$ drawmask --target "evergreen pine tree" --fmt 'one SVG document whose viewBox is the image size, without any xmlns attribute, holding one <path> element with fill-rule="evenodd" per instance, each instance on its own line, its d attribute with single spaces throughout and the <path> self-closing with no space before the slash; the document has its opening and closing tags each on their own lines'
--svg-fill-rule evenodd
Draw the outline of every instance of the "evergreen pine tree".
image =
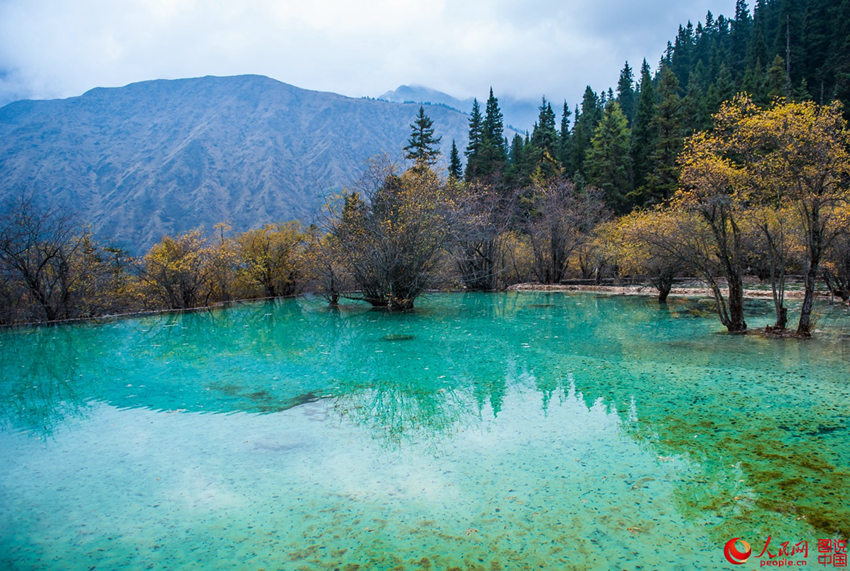
<svg viewBox="0 0 850 571">
<path fill-rule="evenodd" d="M 530 158 L 532 162 L 532 176 L 540 182 L 554 178 L 562 173 L 562 167 L 558 159 L 559 147 L 559 135 L 555 125 L 555 115 L 549 102 L 543 97 L 539 112 L 538 121 L 532 133 L 531 140 Z"/>
<path fill-rule="evenodd" d="M 559 152 L 558 157 L 566 173 L 572 173 L 570 161 L 570 141 L 571 137 L 570 128 L 570 119 L 571 111 L 566 101 L 564 101 L 560 126 L 559 137 Z"/>
<path fill-rule="evenodd" d="M 827 66 L 836 79 L 832 95 L 845 103 L 845 118 L 850 118 L 850 0 L 842 0 L 836 7 L 831 20 L 836 23 L 830 45 L 830 55 L 827 59 Z"/>
<path fill-rule="evenodd" d="M 748 67 L 741 83 L 741 90 L 749 94 L 755 103 L 761 105 L 767 104 L 768 98 L 766 97 L 765 72 L 759 60 L 753 66 Z"/>
<path fill-rule="evenodd" d="M 764 33 L 764 22 L 765 18 L 762 17 L 754 21 L 753 31 L 749 47 L 748 46 L 747 63 L 748 67 L 761 68 L 763 63 L 770 60 L 766 41 Z"/>
<path fill-rule="evenodd" d="M 627 60 L 624 66 L 620 73 L 617 89 L 617 100 L 624 115 L 628 122 L 629 126 L 631 126 L 636 109 L 636 95 L 634 87 L 634 79 L 633 72 Z"/>
<path fill-rule="evenodd" d="M 463 168 L 457 147 L 455 141 L 452 139 L 452 144 L 449 163 L 449 178 L 456 180 L 460 180 L 463 175 Z"/>
<path fill-rule="evenodd" d="M 652 124 L 656 133 L 655 146 L 651 156 L 649 173 L 646 178 L 644 196 L 648 197 L 650 203 L 656 204 L 670 198 L 677 188 L 679 171 L 677 160 L 683 146 L 682 113 L 682 104 L 679 94 L 678 79 L 668 66 L 661 69 L 659 84 L 657 109 Z"/>
<path fill-rule="evenodd" d="M 736 0 L 735 18 L 732 23 L 731 44 L 731 60 L 733 75 L 737 79 L 743 78 L 747 65 L 747 58 L 749 45 L 752 32 L 753 22 L 746 0 Z"/>
<path fill-rule="evenodd" d="M 439 145 L 441 137 L 434 138 L 434 132 L 432 120 L 425 114 L 423 106 L 420 106 L 419 112 L 417 117 L 411 125 L 411 134 L 407 144 L 404 148 L 406 159 L 415 161 L 414 168 L 420 170 L 426 170 L 435 164 L 438 156 L 440 155 Z"/>
<path fill-rule="evenodd" d="M 514 187 L 522 187 L 527 185 L 528 181 L 528 171 L 526 162 L 525 144 L 522 136 L 516 133 L 511 144 L 508 159 L 508 165 L 505 172 L 505 181 L 507 185 Z"/>
<path fill-rule="evenodd" d="M 507 151 L 504 137 L 503 116 L 500 110 L 497 98 L 495 98 L 491 87 L 486 106 L 485 115 L 482 126 L 481 137 L 481 145 L 478 164 L 478 178 L 491 178 L 502 174 L 507 160 Z"/>
<path fill-rule="evenodd" d="M 776 55 L 770 67 L 768 68 L 765 83 L 764 83 L 766 99 L 770 102 L 777 98 L 785 97 L 786 87 L 786 70 L 785 61 L 781 56 Z"/>
<path fill-rule="evenodd" d="M 656 131 L 653 127 L 653 122 L 656 104 L 654 87 L 648 63 L 644 59 L 641 70 L 640 95 L 631 134 L 630 151 L 633 177 L 632 182 L 634 191 L 629 195 L 631 204 L 642 205 L 647 203 L 648 199 L 640 194 L 644 186 L 650 165 L 649 157 L 652 150 L 655 146 Z"/>
<path fill-rule="evenodd" d="M 734 97 L 736 91 L 735 86 L 730 69 L 726 65 L 725 63 L 722 63 L 719 68 L 715 82 L 717 89 L 719 100 L 718 104 L 713 111 L 719 110 L 719 103 L 730 100 Z"/>
<path fill-rule="evenodd" d="M 694 32 L 692 23 L 689 21 L 686 27 L 679 26 L 678 33 L 673 46 L 673 50 L 669 60 L 669 65 L 676 75 L 679 80 L 681 85 L 687 85 L 689 78 L 689 74 L 695 64 L 694 52 L 695 48 Z"/>
<path fill-rule="evenodd" d="M 704 78 L 704 67 L 700 61 L 690 74 L 686 95 L 683 101 L 684 115 L 684 131 L 688 133 L 696 131 L 708 129 L 711 125 L 711 113 L 707 107 L 707 97 L 711 92 L 706 88 Z"/>
<path fill-rule="evenodd" d="M 616 212 L 621 214 L 626 212 L 629 206 L 626 197 L 630 187 L 629 140 L 630 135 L 626 119 L 617 101 L 608 101 L 602 118 L 591 139 L 591 147 L 584 162 L 589 183 L 602 191 L 607 205 Z"/>
<path fill-rule="evenodd" d="M 582 99 L 581 108 L 581 113 L 577 114 L 572 139 L 571 162 L 574 170 L 573 176 L 581 175 L 582 180 L 587 179 L 584 169 L 584 161 L 594 131 L 601 118 L 598 95 L 587 85 Z"/>
<path fill-rule="evenodd" d="M 826 104 L 828 98 L 832 95 L 833 79 L 826 64 L 831 38 L 831 28 L 837 23 L 830 20 L 830 8 L 832 3 L 825 0 L 810 0 L 806 5 L 802 42 L 806 49 L 803 64 L 806 74 L 806 78 L 815 101 L 820 104 Z"/>
<path fill-rule="evenodd" d="M 476 180 L 479 176 L 483 133 L 483 119 L 477 99 L 473 99 L 473 103 L 472 112 L 468 124 L 469 124 L 468 143 L 465 153 L 467 160 L 465 179 L 468 181 Z"/>
</svg>

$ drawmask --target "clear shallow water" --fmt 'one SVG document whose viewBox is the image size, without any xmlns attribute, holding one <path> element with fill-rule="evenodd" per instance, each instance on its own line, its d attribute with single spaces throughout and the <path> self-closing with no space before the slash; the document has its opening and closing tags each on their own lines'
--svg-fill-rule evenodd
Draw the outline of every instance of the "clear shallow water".
<svg viewBox="0 0 850 571">
<path fill-rule="evenodd" d="M 850 319 L 845 308 L 821 306 L 819 325 L 827 331 L 807 342 L 724 335 L 708 304 L 676 299 L 666 310 L 649 299 L 582 294 L 429 295 L 415 314 L 393 315 L 353 307 L 331 312 L 319 299 L 287 300 L 198 313 L 122 320 L 109 323 L 2 331 L 0 341 L 0 567 L 65 569 L 156 568 L 408 569 L 713 568 L 726 565 L 721 546 L 732 537 L 745 537 L 758 553 L 765 541 L 810 541 L 812 566 L 817 539 L 850 534 Z M 751 328 L 770 323 L 768 304 L 749 306 Z"/>
</svg>

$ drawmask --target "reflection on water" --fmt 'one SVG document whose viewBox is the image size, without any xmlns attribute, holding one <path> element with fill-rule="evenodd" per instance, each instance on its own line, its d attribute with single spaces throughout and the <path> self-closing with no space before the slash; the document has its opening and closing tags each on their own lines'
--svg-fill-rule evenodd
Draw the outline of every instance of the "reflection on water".
<svg viewBox="0 0 850 571">
<path fill-rule="evenodd" d="M 173 568 L 191 565 L 188 549 L 215 550 L 217 561 L 284 566 L 279 555 L 307 568 L 351 563 L 402 567 L 576 565 L 663 566 L 671 557 L 700 566 L 719 564 L 717 547 L 731 537 L 809 539 L 850 535 L 850 433 L 849 318 L 844 308 L 823 306 L 819 322 L 830 329 L 812 341 L 721 335 L 714 316 L 701 300 L 676 300 L 662 307 L 647 299 L 547 293 L 430 296 L 416 314 L 395 315 L 352 306 L 332 311 L 313 298 L 239 305 L 228 309 L 74 326 L 0 331 L 0 453 L 16 460 L 0 470 L 0 502 L 10 507 L 0 520 L 0 562 L 29 568 L 59 555 L 71 568 L 159 562 Z M 748 301 L 751 327 L 770 323 L 769 304 Z M 114 495 L 117 484 L 143 500 L 136 504 Z M 150 551 L 139 554 L 129 548 L 151 540 Z M 267 526 L 268 542 L 248 530 Z M 188 501 L 204 514 L 177 509 Z M 56 505 L 72 515 L 58 522 Z M 165 529 L 190 535 L 178 542 Z M 108 534 L 122 538 L 126 546 L 109 543 Z"/>
</svg>

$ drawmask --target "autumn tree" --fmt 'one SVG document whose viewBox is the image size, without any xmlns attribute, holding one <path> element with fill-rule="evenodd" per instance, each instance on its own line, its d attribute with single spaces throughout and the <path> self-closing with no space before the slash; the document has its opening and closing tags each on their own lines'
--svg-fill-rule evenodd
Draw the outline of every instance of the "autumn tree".
<svg viewBox="0 0 850 571">
<path fill-rule="evenodd" d="M 840 102 L 820 106 L 812 102 L 777 102 L 765 110 L 757 109 L 748 98 L 741 97 L 725 109 L 729 116 L 724 126 L 723 136 L 736 154 L 744 158 L 753 199 L 762 201 L 777 200 L 796 208 L 801 221 L 806 252 L 805 288 L 797 330 L 799 336 L 811 335 L 811 315 L 818 271 L 825 252 L 842 229 L 832 222 L 835 214 L 850 198 L 850 152 L 850 135 Z"/>
<path fill-rule="evenodd" d="M 310 230 L 308 244 L 304 254 L 305 262 L 305 269 L 313 285 L 318 292 L 325 297 L 331 307 L 337 307 L 342 295 L 350 292 L 355 288 L 344 257 L 344 252 L 337 236 L 331 233 L 323 232 L 321 228 L 314 225 Z"/>
<path fill-rule="evenodd" d="M 772 330 L 784 330 L 787 324 L 787 308 L 785 304 L 785 296 L 788 270 L 791 264 L 795 246 L 794 240 L 799 220 L 794 209 L 777 202 L 767 202 L 760 204 L 749 204 L 744 213 L 744 224 L 752 227 L 750 231 L 755 247 L 749 264 L 757 269 L 762 279 L 767 278 L 770 284 L 776 319 Z"/>
<path fill-rule="evenodd" d="M 8 299 L 13 300 L 18 307 L 26 306 L 35 309 L 30 319 L 51 321 L 78 316 L 80 309 L 80 290 L 85 283 L 86 273 L 96 269 L 83 258 L 95 255 L 89 233 L 75 224 L 69 215 L 57 209 L 37 205 L 32 197 L 20 197 L 8 204 L 0 220 L 0 274 L 3 278 L 3 289 Z"/>
<path fill-rule="evenodd" d="M 690 255 L 682 248 L 683 244 L 681 233 L 683 228 L 682 214 L 669 209 L 657 207 L 649 210 L 636 210 L 627 215 L 608 223 L 601 229 L 603 236 L 613 246 L 613 254 L 621 275 L 645 276 L 657 290 L 659 303 L 665 303 L 676 278 L 684 274 L 689 265 Z"/>
<path fill-rule="evenodd" d="M 210 285 L 212 290 L 211 299 L 224 302 L 232 300 L 237 293 L 234 289 L 237 280 L 238 248 L 236 241 L 231 237 L 226 235 L 233 228 L 228 224 L 221 222 L 214 226 L 215 235 L 212 243 L 208 246 L 210 250 L 209 267 Z"/>
<path fill-rule="evenodd" d="M 239 266 L 240 277 L 253 287 L 260 287 L 265 297 L 289 296 L 295 294 L 304 270 L 302 256 L 307 237 L 297 221 L 280 224 L 268 224 L 261 228 L 247 231 L 237 237 Z"/>
<path fill-rule="evenodd" d="M 342 199 L 332 206 L 330 230 L 338 242 L 344 260 L 360 294 L 352 297 L 365 301 L 376 307 L 383 307 L 393 310 L 412 309 L 415 300 L 433 281 L 440 256 L 450 237 L 447 218 L 451 209 L 444 185 L 430 169 L 411 169 L 399 175 L 393 166 L 384 160 L 374 160 L 355 191 L 346 193 Z"/>
<path fill-rule="evenodd" d="M 826 253 L 822 268 L 824 280 L 829 290 L 845 302 L 850 301 L 850 205 L 843 205 L 837 209 L 832 218 L 832 224 L 836 225 L 839 230 Z"/>
<path fill-rule="evenodd" d="M 560 178 L 551 181 L 546 185 L 532 187 L 531 192 L 531 204 L 523 222 L 525 233 L 529 237 L 532 248 L 534 260 L 533 270 L 537 280 L 543 283 L 559 283 L 565 278 L 568 262 L 571 256 L 592 238 L 592 229 L 608 215 L 599 191 L 591 187 L 579 190 L 569 181 Z"/>
<path fill-rule="evenodd" d="M 723 141 L 716 133 L 698 133 L 685 140 L 685 148 L 680 159 L 682 168 L 680 186 L 672 206 L 696 214 L 708 225 L 713 239 L 709 250 L 717 260 L 728 286 L 728 303 L 716 279 L 710 260 L 695 260 L 696 268 L 712 290 L 720 320 L 729 332 L 738 333 L 746 330 L 743 306 L 743 277 L 745 265 L 745 237 L 741 222 L 741 207 L 735 196 L 740 173 L 729 158 L 725 156 Z"/>
<path fill-rule="evenodd" d="M 452 202 L 455 208 L 451 217 L 452 240 L 451 249 L 458 272 L 465 288 L 471 291 L 492 291 L 497 289 L 503 254 L 503 235 L 508 229 L 512 207 L 510 201 L 505 199 L 504 193 L 497 191 L 494 187 L 478 183 L 455 187 L 452 193 Z"/>
<path fill-rule="evenodd" d="M 142 260 L 140 278 L 151 302 L 158 308 L 181 309 L 197 307 L 208 303 L 212 293 L 209 287 L 210 269 L 210 252 L 207 240 L 199 229 L 173 237 L 166 236 L 149 250 Z"/>
</svg>

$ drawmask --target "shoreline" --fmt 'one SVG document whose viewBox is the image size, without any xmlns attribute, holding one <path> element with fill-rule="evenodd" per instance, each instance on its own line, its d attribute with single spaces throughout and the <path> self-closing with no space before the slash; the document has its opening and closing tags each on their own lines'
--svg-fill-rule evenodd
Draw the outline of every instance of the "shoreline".
<svg viewBox="0 0 850 571">
<path fill-rule="evenodd" d="M 617 286 L 593 285 L 520 283 L 508 287 L 505 291 L 554 292 L 592 292 L 613 295 L 636 295 L 657 297 L 658 289 L 648 285 Z M 713 293 L 709 288 L 689 287 L 672 287 L 668 297 L 701 297 L 713 299 Z M 772 290 L 764 290 L 744 289 L 744 297 L 756 299 L 772 299 Z M 801 299 L 805 296 L 803 290 L 786 290 L 784 299 Z M 828 299 L 832 297 L 831 292 L 821 291 L 815 291 L 815 299 Z"/>
<path fill-rule="evenodd" d="M 0 330 L 20 328 L 101 322 L 131 318 L 171 314 L 190 313 L 221 309 L 240 304 L 302 297 L 306 295 L 317 295 L 312 292 L 304 292 L 295 295 L 272 297 L 236 299 L 190 308 L 168 309 L 152 309 L 135 312 L 118 313 L 72 318 L 50 321 L 9 323 L 0 325 Z M 623 295 L 657 297 L 658 290 L 649 285 L 616 286 L 563 284 L 545 284 L 528 282 L 512 285 L 500 291 L 513 292 L 590 292 L 609 295 Z M 673 287 L 667 297 L 705 298 L 713 301 L 711 289 L 694 287 Z M 772 299 L 772 291 L 766 290 L 744 289 L 744 297 L 756 299 Z M 800 290 L 785 291 L 785 299 L 802 299 L 804 292 Z M 815 299 L 827 300 L 833 297 L 829 291 L 815 291 Z M 465 289 L 451 289 L 449 290 L 433 290 L 425 293 L 465 293 Z M 840 300 L 836 303 L 845 303 Z"/>
</svg>

